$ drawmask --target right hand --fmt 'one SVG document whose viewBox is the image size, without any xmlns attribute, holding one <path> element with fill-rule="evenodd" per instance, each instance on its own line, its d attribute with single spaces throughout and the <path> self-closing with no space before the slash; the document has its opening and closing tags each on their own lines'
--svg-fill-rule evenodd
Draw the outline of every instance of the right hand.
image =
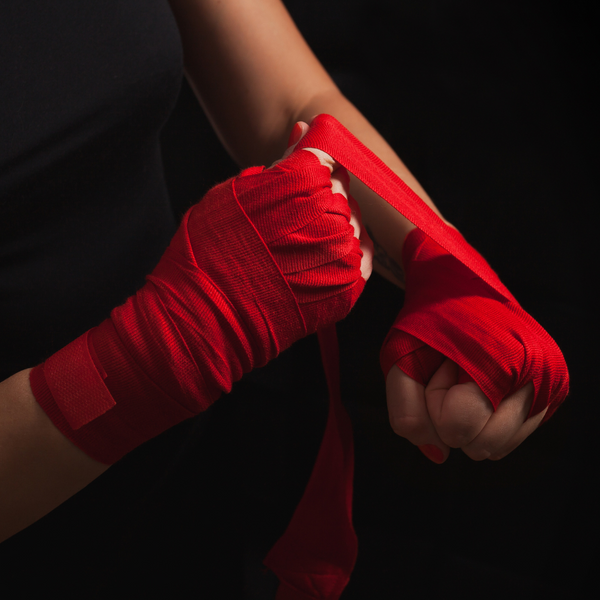
<svg viewBox="0 0 600 600">
<path fill-rule="evenodd" d="M 503 285 L 485 261 L 488 279 L 496 285 L 495 289 L 422 231 L 414 230 L 406 240 L 404 250 L 406 289 L 404 304 L 384 342 L 380 358 L 386 378 L 387 398 L 390 421 L 395 432 L 419 447 L 435 463 L 445 462 L 451 448 L 461 448 L 472 460 L 499 459 L 510 453 L 553 413 L 568 394 L 569 378 L 563 355 L 553 339 L 517 302 L 507 290 L 504 296 L 497 291 Z M 474 248 L 468 247 L 472 256 L 477 256 Z"/>
</svg>

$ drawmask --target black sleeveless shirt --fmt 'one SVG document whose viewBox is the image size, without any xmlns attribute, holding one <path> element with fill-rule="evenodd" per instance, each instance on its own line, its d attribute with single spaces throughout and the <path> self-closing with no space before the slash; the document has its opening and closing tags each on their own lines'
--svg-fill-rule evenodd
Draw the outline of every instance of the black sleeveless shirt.
<svg viewBox="0 0 600 600">
<path fill-rule="evenodd" d="M 23 368 L 33 366 L 100 321 L 142 285 L 174 233 L 175 224 L 164 181 L 158 135 L 176 101 L 182 78 L 182 52 L 178 30 L 167 0 L 29 0 L 4 0 L 0 6 L 0 375 L 2 379 Z"/>
</svg>

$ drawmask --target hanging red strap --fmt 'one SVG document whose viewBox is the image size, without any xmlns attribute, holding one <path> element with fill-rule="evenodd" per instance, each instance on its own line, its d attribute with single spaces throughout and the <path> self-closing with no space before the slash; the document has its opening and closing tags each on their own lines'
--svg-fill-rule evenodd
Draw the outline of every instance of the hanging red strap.
<svg viewBox="0 0 600 600">
<path fill-rule="evenodd" d="M 350 420 L 341 403 L 339 389 L 338 351 L 334 327 L 320 333 L 319 338 L 330 391 L 330 402 L 328 423 L 311 479 L 286 531 L 265 559 L 265 564 L 274 571 L 281 581 L 276 600 L 337 600 L 348 582 L 357 556 L 357 542 L 351 519 L 352 469 L 353 462 L 352 435 Z M 310 130 L 298 143 L 297 148 L 317 148 L 327 153 L 403 215 L 430 238 L 462 263 L 514 307 L 517 313 L 525 315 L 529 327 L 543 334 L 543 342 L 537 350 L 543 354 L 548 347 L 556 360 L 549 365 L 558 373 L 550 383 L 536 386 L 537 401 L 548 407 L 552 394 L 562 401 L 568 390 L 568 373 L 561 353 L 553 340 L 520 306 L 480 254 L 472 248 L 459 232 L 447 225 L 390 169 L 336 120 L 328 115 L 321 115 L 312 121 Z"/>
<path fill-rule="evenodd" d="M 350 419 L 341 402 L 339 374 L 339 354 L 335 324 L 318 332 L 323 364 L 328 384 L 330 401 L 326 428 L 319 452 L 308 485 L 287 529 L 266 557 L 263 563 L 279 577 L 280 583 L 276 600 L 338 599 L 348 582 L 356 561 L 357 551 L 357 539 L 352 524 L 353 443 Z"/>
</svg>

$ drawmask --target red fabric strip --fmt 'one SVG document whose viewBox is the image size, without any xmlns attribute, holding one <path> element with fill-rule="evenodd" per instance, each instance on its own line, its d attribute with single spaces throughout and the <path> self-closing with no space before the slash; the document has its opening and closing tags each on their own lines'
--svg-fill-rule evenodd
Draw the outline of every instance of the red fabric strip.
<svg viewBox="0 0 600 600">
<path fill-rule="evenodd" d="M 516 302 L 509 290 L 500 282 L 483 258 L 477 253 L 473 249 L 459 232 L 445 224 L 421 198 L 371 151 L 333 117 L 329 115 L 319 115 L 313 120 L 311 128 L 298 144 L 296 148 L 315 148 L 326 152 L 421 230 L 464 264 L 495 290 L 507 299 Z"/>
<path fill-rule="evenodd" d="M 339 353 L 335 325 L 321 329 L 318 333 L 322 359 L 328 383 L 330 399 L 327 425 L 318 455 L 308 485 L 284 534 L 270 551 L 263 563 L 279 577 L 281 583 L 276 600 L 338 599 L 347 584 L 356 561 L 358 545 L 352 524 L 353 450 L 352 428 L 350 419 L 341 402 L 339 379 Z"/>
<path fill-rule="evenodd" d="M 106 386 L 96 363 L 92 358 L 88 345 L 89 330 L 72 342 L 68 351 L 61 350 L 50 357 L 44 364 L 44 369 L 50 390 L 58 406 L 72 429 L 78 429 L 105 413 L 115 405 L 115 401 Z"/>
<path fill-rule="evenodd" d="M 328 424 L 310 482 L 287 530 L 264 561 L 281 579 L 277 600 L 337 600 L 350 577 L 356 555 L 356 537 L 351 522 L 352 449 L 350 421 L 341 403 L 339 392 L 339 369 L 333 364 L 337 359 L 337 347 L 332 333 L 323 333 L 319 338 L 330 389 L 330 404 Z M 313 120 L 310 130 L 296 148 L 316 148 L 327 153 L 413 223 L 420 230 L 465 266 L 490 288 L 482 297 L 499 294 L 501 304 L 527 322 L 526 329 L 534 333 L 528 344 L 537 351 L 528 359 L 538 361 L 532 377 L 537 392 L 530 415 L 550 405 L 546 420 L 568 392 L 568 373 L 561 353 L 554 341 L 521 307 L 480 254 L 473 249 L 459 232 L 445 224 L 403 181 L 335 119 L 328 115 L 320 115 Z M 415 328 L 413 336 L 403 337 L 404 352 L 420 351 L 419 357 L 415 354 L 412 369 L 425 376 L 441 359 L 431 347 L 423 351 Z M 492 397 L 496 406 L 502 398 L 496 392 L 493 382 L 487 386 L 476 379 L 477 383 Z M 440 341 L 435 333 L 426 343 L 433 347 Z M 467 356 L 470 360 L 468 340 L 462 344 Z M 493 362 L 494 352 L 483 356 Z M 461 382 L 469 379 L 470 373 L 462 375 Z M 389 367 L 396 361 L 397 356 L 391 356 Z M 509 331 L 501 330 L 500 337 Z M 451 352 L 445 355 L 455 358 Z"/>
</svg>

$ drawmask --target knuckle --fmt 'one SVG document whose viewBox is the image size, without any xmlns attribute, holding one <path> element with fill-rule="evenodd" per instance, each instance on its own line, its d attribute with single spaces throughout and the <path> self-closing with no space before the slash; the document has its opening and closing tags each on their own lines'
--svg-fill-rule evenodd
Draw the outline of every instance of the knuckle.
<svg viewBox="0 0 600 600">
<path fill-rule="evenodd" d="M 438 432 L 442 441 L 452 448 L 461 448 L 468 445 L 472 441 L 473 437 L 469 431 L 465 428 L 454 425 L 455 426 L 442 426 L 438 427 Z"/>
<path fill-rule="evenodd" d="M 470 458 L 475 461 L 481 461 L 485 460 L 489 458 L 491 454 L 487 449 L 479 447 L 473 448 L 466 447 L 468 448 L 463 448 L 463 452 Z"/>
<path fill-rule="evenodd" d="M 406 416 L 390 416 L 390 422 L 392 429 L 396 434 L 409 440 L 422 439 L 426 436 L 429 430 L 426 423 L 416 417 Z"/>
</svg>

